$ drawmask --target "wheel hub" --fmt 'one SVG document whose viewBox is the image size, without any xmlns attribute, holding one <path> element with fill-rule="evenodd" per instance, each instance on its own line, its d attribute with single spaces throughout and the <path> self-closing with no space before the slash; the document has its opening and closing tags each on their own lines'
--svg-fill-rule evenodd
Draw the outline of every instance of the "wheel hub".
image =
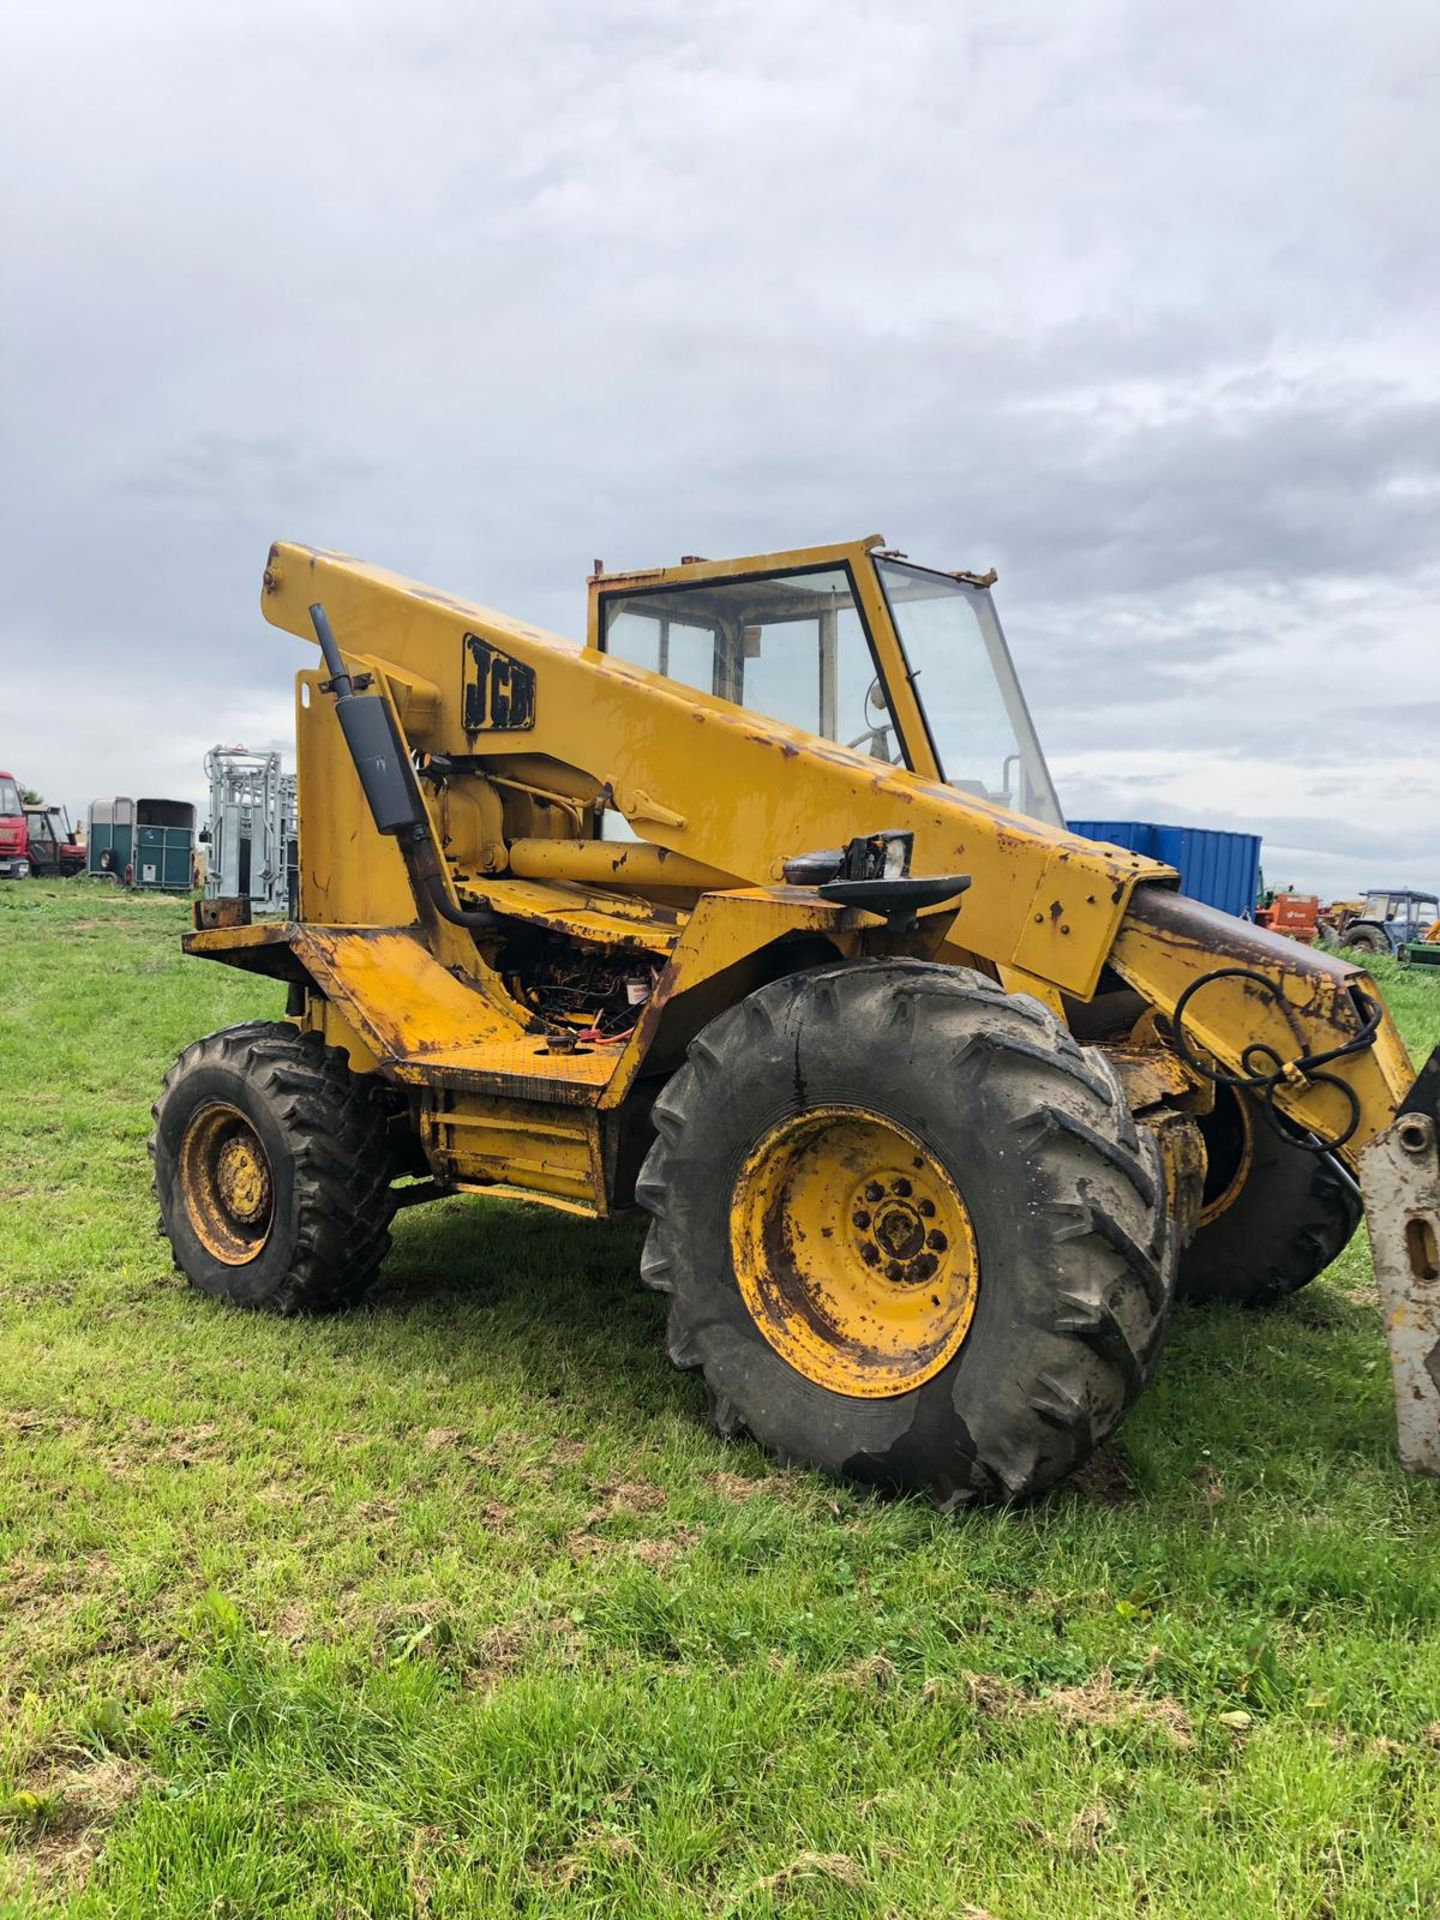
<svg viewBox="0 0 1440 1920">
<path fill-rule="evenodd" d="M 855 1397 L 885 1397 L 909 1390 L 936 1375 L 962 1346 L 975 1311 L 979 1264 L 969 1212 L 948 1170 L 923 1143 L 893 1121 L 863 1109 L 833 1106 L 793 1116 L 770 1130 L 750 1153 L 735 1187 L 731 1232 L 732 1254 L 741 1295 L 767 1342 L 809 1380 Z"/>
<path fill-rule="evenodd" d="M 269 1202 L 269 1174 L 253 1135 L 235 1135 L 225 1141 L 216 1158 L 216 1186 L 226 1209 L 238 1223 L 252 1224 L 261 1217 Z"/>
<path fill-rule="evenodd" d="M 268 1239 L 273 1216 L 273 1179 L 264 1146 L 247 1117 L 238 1108 L 217 1101 L 197 1110 L 188 1123 L 179 1151 L 180 1186 L 190 1226 L 209 1253 L 228 1266 L 246 1265 L 260 1254 Z"/>
</svg>

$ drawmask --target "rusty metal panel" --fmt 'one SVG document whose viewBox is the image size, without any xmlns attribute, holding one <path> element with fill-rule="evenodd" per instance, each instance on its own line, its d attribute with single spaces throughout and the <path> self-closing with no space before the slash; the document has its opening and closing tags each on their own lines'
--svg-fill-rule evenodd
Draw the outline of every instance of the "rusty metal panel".
<svg viewBox="0 0 1440 1920">
<path fill-rule="evenodd" d="M 511 1043 L 485 1041 L 389 1059 L 388 1067 L 395 1078 L 407 1084 L 443 1087 L 475 1094 L 484 1093 L 545 1100 L 579 1106 L 596 1104 L 614 1081 L 624 1049 L 614 1046 L 554 1051 L 545 1035 L 535 1035 Z"/>
<path fill-rule="evenodd" d="M 1189 1108 L 1213 1092 L 1206 1086 L 1196 1087 L 1195 1078 L 1171 1050 L 1157 1045 L 1142 1047 L 1106 1041 L 1103 1052 L 1118 1073 L 1131 1111 L 1138 1113 L 1163 1104 Z"/>
<path fill-rule="evenodd" d="M 1428 1113 L 1411 1111 L 1372 1141 L 1360 1157 L 1360 1173 L 1376 1279 L 1384 1316 L 1395 1391 L 1398 1439 L 1402 1463 L 1408 1471 L 1440 1477 L 1440 1242 L 1440 1156 L 1435 1119 Z"/>
<path fill-rule="evenodd" d="M 433 958 L 414 929 L 291 928 L 295 954 L 391 1077 L 412 1085 L 442 1084 L 453 1088 L 530 1097 L 572 1105 L 593 1105 L 609 1082 L 618 1063 L 619 1048 L 559 1051 L 546 1033 L 530 1031 L 518 1012 L 514 1017 L 479 987 L 454 975 Z"/>
<path fill-rule="evenodd" d="M 1010 954 L 995 956 L 1084 1000 L 1093 995 L 1131 889 L 1138 879 L 1162 879 L 1168 871 L 1122 850 L 1092 846 L 1077 840 L 1070 846 L 1061 846 L 1048 853 L 1029 898 L 1019 935 Z M 1023 874 L 1017 874 L 1016 885 L 1024 887 Z"/>
<path fill-rule="evenodd" d="M 295 951 L 319 986 L 334 999 L 382 1060 L 392 1061 L 474 1044 L 479 1040 L 519 1040 L 525 1030 L 518 1017 L 512 1018 L 490 997 L 469 981 L 458 979 L 432 956 L 417 931 L 403 928 L 359 928 L 306 925 L 291 929 Z"/>
<path fill-rule="evenodd" d="M 674 907 L 653 905 L 641 898 L 552 878 L 537 880 L 506 876 L 487 876 L 483 882 L 485 896 L 495 910 L 585 940 L 668 952 L 678 938 L 686 916 Z M 585 843 L 603 848 L 605 842 Z M 568 843 L 554 842 L 563 849 Z"/>
<path fill-rule="evenodd" d="M 1275 1100 L 1285 1114 L 1323 1139 L 1336 1138 L 1355 1123 L 1342 1151 L 1352 1165 L 1364 1144 L 1389 1125 L 1415 1077 L 1403 1044 L 1374 984 L 1361 968 L 1165 890 L 1142 886 L 1135 894 L 1108 963 L 1168 1020 L 1187 991 L 1197 989 L 1183 1019 L 1188 1042 L 1229 1072 L 1243 1074 L 1257 1047 L 1266 1048 L 1287 1069 Z M 1373 1041 L 1354 1053 L 1334 1058 L 1311 1080 L 1294 1065 L 1308 1056 L 1345 1048 L 1356 1039 L 1363 1021 L 1355 990 L 1381 1010 Z M 1351 1089 L 1359 1113 L 1334 1080 Z"/>
<path fill-rule="evenodd" d="M 435 1090 L 422 1103 L 422 1130 L 433 1167 L 449 1183 L 495 1188 L 563 1202 L 587 1212 L 604 1213 L 606 1200 L 599 1116 L 591 1109 L 571 1109 L 542 1100 L 486 1098 Z"/>
<path fill-rule="evenodd" d="M 250 898 L 241 896 L 217 896 L 195 900 L 193 908 L 193 924 L 197 931 L 244 928 L 251 925 L 252 918 Z"/>
</svg>

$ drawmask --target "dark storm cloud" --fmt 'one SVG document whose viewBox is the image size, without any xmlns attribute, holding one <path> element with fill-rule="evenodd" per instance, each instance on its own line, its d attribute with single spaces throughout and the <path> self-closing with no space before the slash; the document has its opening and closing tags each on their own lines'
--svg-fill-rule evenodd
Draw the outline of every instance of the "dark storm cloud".
<svg viewBox="0 0 1440 1920">
<path fill-rule="evenodd" d="M 1164 11 L 1116 0 L 1028 8 L 806 0 L 492 0 L 483 10 L 443 0 L 260 0 L 243 8 L 132 0 L 123 8 L 62 3 L 12 19 L 0 79 L 0 167 L 16 191 L 7 210 L 0 707 L 26 713 L 24 773 L 74 803 L 102 791 L 197 787 L 199 755 L 217 737 L 283 741 L 298 645 L 257 618 L 263 554 L 277 533 L 346 548 L 575 633 L 590 556 L 621 565 L 879 531 L 921 558 L 1000 567 L 1005 617 L 1071 809 L 1268 821 L 1330 872 L 1423 867 L 1440 824 L 1433 718 L 1440 695 L 1440 373 L 1436 353 L 1440 18 L 1416 0 L 1361 18 L 1334 0 Z M 26 679 L 36 659 L 62 661 L 86 697 L 36 707 Z"/>
</svg>

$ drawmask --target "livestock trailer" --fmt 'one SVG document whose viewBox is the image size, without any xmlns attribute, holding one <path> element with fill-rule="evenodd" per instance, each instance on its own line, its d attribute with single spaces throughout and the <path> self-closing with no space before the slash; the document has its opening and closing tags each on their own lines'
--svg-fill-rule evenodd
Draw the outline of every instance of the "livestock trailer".
<svg viewBox="0 0 1440 1920">
<path fill-rule="evenodd" d="M 119 797 L 92 803 L 89 810 L 88 873 L 109 877 L 137 890 L 190 892 L 194 876 L 196 810 L 190 803 L 168 799 Z"/>
</svg>

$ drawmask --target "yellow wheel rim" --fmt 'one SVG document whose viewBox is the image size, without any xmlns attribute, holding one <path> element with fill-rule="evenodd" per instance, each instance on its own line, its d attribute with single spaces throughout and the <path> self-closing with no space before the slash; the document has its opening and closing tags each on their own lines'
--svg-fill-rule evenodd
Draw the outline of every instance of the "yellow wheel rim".
<svg viewBox="0 0 1440 1920">
<path fill-rule="evenodd" d="M 1227 1169 L 1225 1184 L 1204 1201 L 1196 1223 L 1197 1230 L 1210 1225 L 1233 1205 L 1246 1185 L 1252 1169 L 1255 1150 L 1254 1121 L 1248 1100 L 1233 1090 L 1217 1089 L 1217 1099 L 1227 1094 L 1232 1105 L 1239 1136 L 1233 1168 Z M 1209 1145 L 1207 1141 L 1207 1176 L 1210 1164 Z"/>
<path fill-rule="evenodd" d="M 834 1106 L 814 1109 L 779 1122 L 752 1150 L 739 1174 L 732 1201 L 731 1246 L 737 1280 L 747 1308 L 770 1346 L 809 1381 L 849 1396 L 881 1398 L 911 1390 L 938 1374 L 962 1346 L 974 1316 L 978 1286 L 978 1258 L 970 1212 L 948 1172 L 924 1144 L 897 1123 L 861 1108 Z"/>
<path fill-rule="evenodd" d="M 240 1266 L 256 1259 L 268 1240 L 273 1216 L 273 1182 L 266 1150 L 246 1117 L 236 1107 L 216 1102 L 200 1108 L 190 1119 L 179 1153 L 180 1187 L 190 1224 L 206 1250 L 225 1265 Z"/>
</svg>

